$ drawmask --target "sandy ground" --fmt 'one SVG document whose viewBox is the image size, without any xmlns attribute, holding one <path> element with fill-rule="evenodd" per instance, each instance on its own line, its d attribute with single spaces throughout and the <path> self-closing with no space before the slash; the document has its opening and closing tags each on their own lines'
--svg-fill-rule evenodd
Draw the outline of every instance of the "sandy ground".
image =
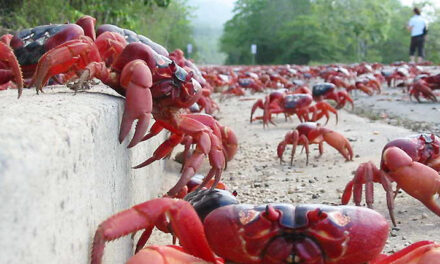
<svg viewBox="0 0 440 264">
<path fill-rule="evenodd" d="M 222 124 L 232 127 L 239 139 L 239 150 L 234 159 L 228 164 L 228 168 L 223 174 L 223 181 L 227 183 L 231 191 L 236 189 L 240 203 L 264 204 L 271 203 L 316 203 L 338 205 L 345 185 L 353 176 L 354 172 L 361 162 L 373 161 L 379 167 L 381 151 L 384 145 L 395 138 L 422 132 L 438 131 L 440 104 L 427 103 L 421 104 L 410 102 L 408 97 L 397 89 L 386 89 L 383 94 L 370 97 L 355 93 L 355 110 L 339 110 L 339 123 L 335 125 L 335 120 L 333 116 L 326 127 L 342 133 L 350 140 L 355 156 L 353 161 L 347 162 L 337 151 L 327 144 L 324 145 L 324 154 L 319 158 L 317 145 L 312 145 L 310 161 L 307 167 L 305 154 L 298 149 L 292 166 L 288 163 L 280 164 L 276 152 L 277 146 L 287 132 L 300 124 L 296 117 L 286 122 L 281 115 L 274 119 L 277 125 L 264 129 L 261 122 L 249 123 L 250 109 L 257 98 L 263 98 L 262 94 L 249 95 L 240 98 L 232 97 L 220 103 L 221 111 L 217 116 Z M 440 241 L 440 218 L 430 211 L 418 201 L 402 191 L 395 199 L 397 227 L 392 229 L 391 220 L 389 238 L 383 253 L 391 253 L 417 241 L 424 240 Z M 384 191 L 380 184 L 375 184 L 375 209 L 389 220 Z M 156 234 L 151 243 L 164 242 L 169 243 L 171 238 Z M 163 186 L 165 190 L 174 184 L 175 177 L 170 177 L 169 182 Z M 177 165 L 171 160 L 168 165 L 170 171 L 176 171 Z M 289 159 L 290 148 L 286 147 L 285 160 Z M 257 110 L 256 114 L 260 115 L 261 111 Z M 411 126 L 416 121 L 417 125 Z"/>
</svg>

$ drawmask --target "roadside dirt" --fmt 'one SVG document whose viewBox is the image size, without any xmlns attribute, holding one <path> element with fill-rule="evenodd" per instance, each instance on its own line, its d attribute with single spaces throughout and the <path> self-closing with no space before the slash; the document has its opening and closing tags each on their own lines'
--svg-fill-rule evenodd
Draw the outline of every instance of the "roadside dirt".
<svg viewBox="0 0 440 264">
<path fill-rule="evenodd" d="M 338 205 L 345 185 L 351 179 L 356 168 L 363 162 L 372 161 L 379 166 L 381 152 L 384 145 L 391 140 L 420 132 L 439 131 L 439 118 L 440 104 L 410 102 L 408 97 L 398 90 L 386 89 L 383 94 L 370 97 L 359 94 L 355 95 L 355 110 L 339 110 L 339 123 L 335 125 L 335 120 L 332 116 L 327 127 L 342 133 L 349 139 L 355 154 L 353 161 L 348 162 L 331 146 L 324 144 L 324 153 L 320 158 L 317 145 L 312 145 L 309 165 L 306 167 L 306 157 L 298 147 L 292 167 L 288 162 L 280 164 L 276 151 L 277 146 L 287 132 L 300 124 L 296 117 L 286 122 L 281 115 L 274 119 L 277 125 L 264 129 L 260 121 L 249 123 L 250 110 L 256 99 L 263 98 L 263 94 L 258 94 L 241 97 L 232 97 L 220 103 L 221 112 L 216 115 L 222 124 L 233 128 L 239 139 L 239 150 L 234 159 L 228 164 L 228 168 L 223 174 L 223 180 L 231 190 L 237 190 L 240 203 L 262 204 L 273 203 L 288 203 L 297 204 L 306 203 Z M 440 219 L 418 201 L 402 191 L 395 199 L 397 227 L 392 228 L 391 220 L 389 238 L 383 253 L 394 252 L 416 241 L 425 240 L 440 241 Z M 374 208 L 389 220 L 384 191 L 381 185 L 375 184 L 375 199 Z M 171 237 L 157 234 L 151 243 L 170 243 Z M 177 174 L 173 173 L 174 177 L 170 177 L 164 187 L 164 191 L 170 188 L 175 182 Z M 180 166 L 170 159 L 168 165 L 169 171 L 176 171 Z M 285 160 L 289 160 L 290 147 L 288 146 L 284 156 Z M 205 166 L 200 172 L 204 174 L 209 167 Z M 262 113 L 257 111 L 257 116 Z"/>
</svg>

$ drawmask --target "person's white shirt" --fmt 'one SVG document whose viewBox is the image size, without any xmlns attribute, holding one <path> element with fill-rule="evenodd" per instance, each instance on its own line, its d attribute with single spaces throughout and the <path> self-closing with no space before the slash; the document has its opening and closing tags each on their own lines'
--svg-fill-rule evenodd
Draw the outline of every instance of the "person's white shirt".
<svg viewBox="0 0 440 264">
<path fill-rule="evenodd" d="M 427 22 L 426 21 L 422 16 L 418 15 L 414 15 L 409 21 L 408 23 L 408 27 L 411 27 L 411 36 L 418 36 L 423 34 L 423 29 L 424 31 L 425 26 L 427 26 Z"/>
</svg>

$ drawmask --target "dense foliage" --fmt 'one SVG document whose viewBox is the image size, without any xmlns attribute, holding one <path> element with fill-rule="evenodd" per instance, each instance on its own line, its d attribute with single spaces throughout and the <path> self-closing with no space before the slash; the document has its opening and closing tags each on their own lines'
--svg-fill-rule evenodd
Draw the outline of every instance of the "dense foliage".
<svg viewBox="0 0 440 264">
<path fill-rule="evenodd" d="M 254 42 L 259 48 L 255 59 L 257 64 L 275 64 L 290 63 L 305 64 L 309 63 L 354 62 L 364 61 L 388 63 L 401 60 L 408 60 L 409 34 L 406 28 L 407 22 L 412 15 L 412 8 L 401 4 L 399 0 L 279 0 L 275 1 L 267 0 L 237 0 L 234 11 L 234 17 L 226 23 L 224 33 L 221 39 L 221 49 L 228 55 L 226 64 L 250 64 L 253 58 L 249 48 Z M 430 23 L 430 30 L 427 45 L 427 59 L 440 63 L 440 22 L 435 20 Z M 424 1 L 421 5 L 429 5 L 429 1 Z M 429 18 L 436 18 L 435 14 L 431 14 Z"/>
<path fill-rule="evenodd" d="M 127 1 L 105 0 L 68 0 L 64 1 L 54 0 L 17 0 L 15 1 L 3 0 L 0 3 L 0 17 L 1 33 L 12 32 L 22 29 L 52 23 L 62 23 L 75 21 L 84 14 L 90 15 L 96 18 L 98 25 L 107 23 L 117 25 L 121 27 L 133 30 L 138 33 L 148 37 L 164 46 L 171 51 L 177 48 L 185 49 L 187 43 L 193 43 L 192 34 L 192 29 L 190 25 L 190 12 L 185 0 L 135 0 Z"/>
</svg>

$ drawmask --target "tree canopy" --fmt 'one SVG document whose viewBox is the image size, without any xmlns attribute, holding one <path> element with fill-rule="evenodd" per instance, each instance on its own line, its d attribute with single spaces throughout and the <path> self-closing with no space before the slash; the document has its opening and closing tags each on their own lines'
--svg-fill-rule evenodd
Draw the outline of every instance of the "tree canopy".
<svg viewBox="0 0 440 264">
<path fill-rule="evenodd" d="M 26 28 L 30 28 L 40 25 L 60 23 L 73 22 L 83 15 L 91 15 L 97 19 L 97 24 L 114 24 L 120 27 L 130 29 L 139 34 L 145 35 L 154 41 L 161 44 L 171 51 L 177 48 L 183 49 L 188 43 L 194 43 L 192 36 L 192 30 L 190 22 L 191 14 L 185 0 L 134 0 L 128 1 L 106 0 L 70 0 L 66 1 L 52 0 L 22 0 L 10 1 L 0 0 L 0 17 L 1 33 L 14 32 Z"/>
<path fill-rule="evenodd" d="M 399 0 L 279 0 L 275 1 L 267 0 L 237 0 L 234 11 L 234 17 L 226 23 L 223 35 L 221 39 L 221 50 L 227 54 L 226 64 L 247 64 L 252 62 L 252 56 L 250 49 L 251 44 L 257 44 L 258 52 L 255 59 L 257 64 L 272 64 L 295 63 L 299 64 L 341 62 L 347 63 L 364 61 L 389 63 L 395 61 L 408 60 L 409 34 L 406 28 L 407 23 L 412 14 L 412 8 L 401 4 Z M 440 62 L 440 22 L 435 20 L 430 23 L 429 37 L 426 44 L 427 59 L 436 62 Z M 425 1 L 419 6 L 430 6 L 429 1 Z M 436 18 L 435 13 L 430 18 Z"/>
</svg>

